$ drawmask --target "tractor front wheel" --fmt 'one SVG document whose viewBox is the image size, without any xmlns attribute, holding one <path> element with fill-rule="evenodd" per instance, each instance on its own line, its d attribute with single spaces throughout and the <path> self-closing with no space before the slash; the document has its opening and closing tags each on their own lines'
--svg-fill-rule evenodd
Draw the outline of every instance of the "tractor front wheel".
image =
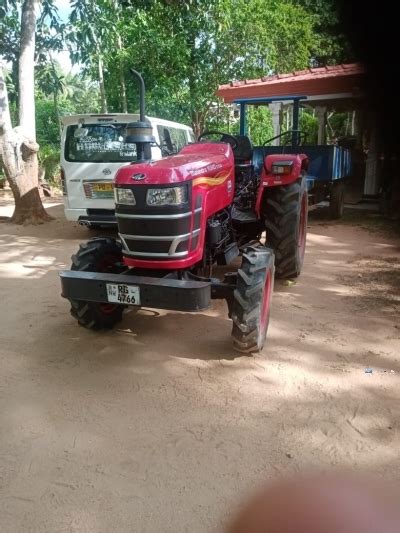
<svg viewBox="0 0 400 533">
<path fill-rule="evenodd" d="M 300 179 L 289 185 L 272 187 L 267 190 L 267 195 L 264 207 L 264 216 L 266 232 L 266 244 L 275 251 L 275 260 L 276 276 L 280 278 L 289 278 L 299 276 L 302 269 L 305 253 L 308 213 L 308 196 L 306 179 L 304 174 Z"/>
<path fill-rule="evenodd" d="M 264 347 L 269 321 L 274 279 L 274 253 L 270 248 L 250 246 L 243 252 L 241 268 L 237 271 L 237 285 L 235 290 L 231 316 L 233 322 L 232 335 L 234 348 L 239 351 L 247 353 L 259 351 Z"/>
<path fill-rule="evenodd" d="M 119 273 L 122 262 L 122 251 L 120 243 L 110 238 L 94 238 L 80 245 L 78 252 L 72 256 L 72 263 L 71 270 L 88 272 L 111 273 Z M 94 330 L 111 328 L 121 320 L 124 306 L 116 304 L 102 303 L 93 302 L 78 300 L 70 300 L 71 306 L 71 314 L 78 322 L 83 327 Z"/>
</svg>

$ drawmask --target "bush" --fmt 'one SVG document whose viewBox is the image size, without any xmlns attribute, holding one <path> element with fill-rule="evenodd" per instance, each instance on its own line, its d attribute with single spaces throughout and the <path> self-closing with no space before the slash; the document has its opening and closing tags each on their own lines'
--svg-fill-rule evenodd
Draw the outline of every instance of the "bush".
<svg viewBox="0 0 400 533">
<path fill-rule="evenodd" d="M 318 136 L 318 119 L 311 114 L 313 113 L 308 110 L 303 110 L 300 117 L 299 122 L 299 129 L 306 133 L 306 144 L 317 144 Z"/>
<path fill-rule="evenodd" d="M 52 101 L 47 99 L 37 99 L 35 104 L 36 108 L 36 125 L 37 141 L 41 146 L 50 145 L 57 145 L 60 141 L 60 130 L 59 121 Z"/>
<path fill-rule="evenodd" d="M 273 137 L 272 114 L 270 110 L 267 106 L 248 106 L 247 124 L 249 137 L 254 145 L 262 145 L 267 140 Z"/>
<path fill-rule="evenodd" d="M 45 174 L 45 180 L 54 185 L 59 185 L 60 181 L 60 150 L 58 146 L 50 145 L 44 145 L 40 147 L 38 158 L 39 156 L 39 160 L 40 166 L 44 168 Z"/>
</svg>

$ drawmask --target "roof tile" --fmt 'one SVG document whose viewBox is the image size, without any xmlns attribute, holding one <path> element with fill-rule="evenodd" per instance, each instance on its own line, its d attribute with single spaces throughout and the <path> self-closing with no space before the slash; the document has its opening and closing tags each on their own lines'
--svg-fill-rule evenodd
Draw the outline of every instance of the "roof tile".
<svg viewBox="0 0 400 533">
<path fill-rule="evenodd" d="M 303 86 L 304 82 L 310 82 L 314 80 L 317 84 L 322 83 L 326 84 L 330 80 L 338 80 L 339 78 L 348 79 L 348 76 L 362 75 L 365 71 L 363 65 L 356 63 L 350 64 L 334 65 L 312 68 L 296 71 L 290 73 L 276 74 L 257 79 L 239 80 L 232 81 L 228 84 L 219 86 L 218 93 L 226 99 L 229 94 L 233 95 L 228 98 L 232 98 L 236 88 L 247 86 L 259 86 L 260 90 L 264 87 L 266 92 L 273 90 L 279 91 L 276 94 L 284 94 L 280 91 L 283 91 L 295 84 L 298 90 Z M 306 85 L 303 90 L 306 90 Z"/>
</svg>

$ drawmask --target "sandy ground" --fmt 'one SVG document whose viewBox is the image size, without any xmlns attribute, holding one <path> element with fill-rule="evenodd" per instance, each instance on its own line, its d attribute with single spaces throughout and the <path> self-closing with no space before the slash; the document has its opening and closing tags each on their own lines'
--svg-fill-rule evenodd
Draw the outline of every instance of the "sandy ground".
<svg viewBox="0 0 400 533">
<path fill-rule="evenodd" d="M 241 498 L 264 480 L 314 467 L 325 469 L 344 467 L 392 478 L 400 476 L 400 302 L 399 241 L 349 225 L 332 225 L 318 219 L 310 222 L 304 273 L 295 285 L 276 284 L 268 342 L 263 352 L 254 357 L 241 356 L 231 349 L 230 326 L 224 302 L 217 302 L 209 312 L 194 315 L 143 310 L 137 316 L 127 313 L 119 329 L 97 334 L 80 328 L 70 316 L 67 303 L 61 298 L 58 271 L 66 267 L 79 242 L 93 234 L 62 219 L 62 208 L 50 204 L 49 211 L 59 218 L 43 227 L 21 227 L 0 223 L 0 291 L 2 310 L 0 326 L 0 528 L 2 532 L 218 532 Z M 0 215 L 7 213 L 7 201 L 3 201 Z"/>
</svg>

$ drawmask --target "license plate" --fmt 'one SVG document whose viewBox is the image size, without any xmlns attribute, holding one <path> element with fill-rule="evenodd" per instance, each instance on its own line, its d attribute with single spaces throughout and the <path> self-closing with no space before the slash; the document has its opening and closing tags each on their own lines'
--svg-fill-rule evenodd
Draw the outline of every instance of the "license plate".
<svg viewBox="0 0 400 533">
<path fill-rule="evenodd" d="M 113 190 L 113 184 L 111 183 L 96 183 L 92 184 L 92 191 L 95 192 L 112 192 Z"/>
<path fill-rule="evenodd" d="M 106 283 L 107 290 L 107 294 L 108 302 L 123 304 L 140 305 L 140 287 L 123 284 L 110 284 Z"/>
</svg>

